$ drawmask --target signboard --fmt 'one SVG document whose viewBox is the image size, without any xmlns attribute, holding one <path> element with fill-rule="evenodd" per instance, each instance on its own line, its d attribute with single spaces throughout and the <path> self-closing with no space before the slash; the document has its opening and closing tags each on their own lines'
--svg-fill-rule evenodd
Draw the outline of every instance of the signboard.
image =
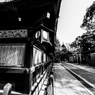
<svg viewBox="0 0 95 95">
<path fill-rule="evenodd" d="M 28 33 L 27 29 L 21 29 L 19 30 L 0 30 L 0 38 L 24 38 L 28 36 L 28 35 L 27 31 Z"/>
</svg>

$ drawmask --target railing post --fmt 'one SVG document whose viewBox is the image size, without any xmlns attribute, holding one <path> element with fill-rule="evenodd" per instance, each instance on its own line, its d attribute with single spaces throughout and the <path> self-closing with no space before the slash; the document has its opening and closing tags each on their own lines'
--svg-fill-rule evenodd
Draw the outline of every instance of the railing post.
<svg viewBox="0 0 95 95">
<path fill-rule="evenodd" d="M 49 79 L 48 83 L 49 81 L 48 86 L 46 93 L 47 91 L 46 95 L 54 95 L 54 82 L 53 84 L 54 80 L 54 77 L 52 73 L 49 78 Z"/>
<path fill-rule="evenodd" d="M 11 95 L 12 85 L 9 83 L 7 83 L 3 88 L 3 95 Z"/>
</svg>

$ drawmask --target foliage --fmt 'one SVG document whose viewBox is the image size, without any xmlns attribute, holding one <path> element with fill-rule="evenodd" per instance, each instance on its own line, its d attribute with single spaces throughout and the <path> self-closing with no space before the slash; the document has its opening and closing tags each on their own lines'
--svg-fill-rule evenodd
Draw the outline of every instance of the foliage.
<svg viewBox="0 0 95 95">
<path fill-rule="evenodd" d="M 92 36 L 91 34 L 87 32 L 85 33 L 81 36 L 78 36 L 75 40 L 75 41 L 70 44 L 71 47 L 74 48 L 72 47 L 76 48 L 76 52 L 84 52 L 89 50 L 94 43 L 95 42 L 93 38 L 93 34 Z"/>
<path fill-rule="evenodd" d="M 84 17 L 83 22 L 81 25 L 81 28 L 85 28 L 87 31 L 91 31 L 95 30 L 95 0 L 92 5 L 88 8 L 87 7 L 86 13 Z"/>
<path fill-rule="evenodd" d="M 59 52 L 60 50 L 60 43 L 58 38 L 56 38 L 55 43 L 55 52 Z"/>
<path fill-rule="evenodd" d="M 82 40 L 81 36 L 78 36 L 75 40 L 75 41 L 70 44 L 71 49 L 72 48 L 74 48 L 78 49 L 80 45 Z"/>
<path fill-rule="evenodd" d="M 94 45 L 95 45 L 95 33 L 94 35 L 95 29 L 95 1 L 91 4 L 93 5 L 89 5 L 91 6 L 87 8 L 86 13 L 84 16 L 83 23 L 81 24 L 81 28 L 84 28 L 88 31 L 81 36 L 81 42 L 80 40 L 81 45 L 80 43 L 81 51 L 84 52 L 88 50 Z"/>
</svg>

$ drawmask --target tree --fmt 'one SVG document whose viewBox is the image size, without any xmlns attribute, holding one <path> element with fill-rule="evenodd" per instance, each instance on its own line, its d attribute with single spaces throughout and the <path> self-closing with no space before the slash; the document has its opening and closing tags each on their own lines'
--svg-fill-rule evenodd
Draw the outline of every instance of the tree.
<svg viewBox="0 0 95 95">
<path fill-rule="evenodd" d="M 68 55 L 72 54 L 71 53 L 70 50 L 69 52 L 65 44 L 64 43 L 61 45 L 62 49 L 60 52 L 60 57 L 61 61 L 64 61 L 68 59 Z"/>
<path fill-rule="evenodd" d="M 81 41 L 82 40 L 81 36 L 77 36 L 75 40 L 76 41 L 73 41 L 70 45 L 71 48 L 75 48 L 76 50 L 80 47 Z"/>
<path fill-rule="evenodd" d="M 81 28 L 85 28 L 87 31 L 91 31 L 95 30 L 95 0 L 91 6 L 87 8 L 86 13 L 84 17 L 83 22 L 81 25 Z"/>
<path fill-rule="evenodd" d="M 56 38 L 55 43 L 55 54 L 54 58 L 55 56 L 54 60 L 57 62 L 61 61 L 60 60 L 60 48 L 61 46 L 58 38 Z"/>
<path fill-rule="evenodd" d="M 74 42 L 73 42 L 70 44 L 71 48 L 75 48 L 75 51 L 78 52 L 84 52 L 89 50 L 93 44 L 94 40 L 93 39 L 93 35 L 89 35 L 91 34 L 87 32 L 85 33 L 81 36 L 77 36 L 77 37 Z"/>
<path fill-rule="evenodd" d="M 66 51 L 67 50 L 65 44 L 64 43 L 60 46 L 62 47 L 62 51 Z"/>
<path fill-rule="evenodd" d="M 59 52 L 60 50 L 60 43 L 58 38 L 56 38 L 55 43 L 55 52 Z"/>
</svg>

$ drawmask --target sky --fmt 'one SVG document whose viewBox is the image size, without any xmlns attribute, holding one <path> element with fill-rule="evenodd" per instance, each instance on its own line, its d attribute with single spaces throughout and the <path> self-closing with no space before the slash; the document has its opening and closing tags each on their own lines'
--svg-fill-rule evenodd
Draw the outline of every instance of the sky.
<svg viewBox="0 0 95 95">
<path fill-rule="evenodd" d="M 92 6 L 93 1 L 95 1 L 95 0 L 62 0 L 60 8 L 59 19 L 58 19 L 57 34 L 57 38 L 59 39 L 60 43 L 61 44 L 72 43 L 75 39 L 77 36 L 81 36 L 82 34 L 86 32 L 86 30 L 81 29 L 80 26 L 82 24 L 84 16 L 86 12 L 86 10 L 91 4 Z"/>
</svg>

